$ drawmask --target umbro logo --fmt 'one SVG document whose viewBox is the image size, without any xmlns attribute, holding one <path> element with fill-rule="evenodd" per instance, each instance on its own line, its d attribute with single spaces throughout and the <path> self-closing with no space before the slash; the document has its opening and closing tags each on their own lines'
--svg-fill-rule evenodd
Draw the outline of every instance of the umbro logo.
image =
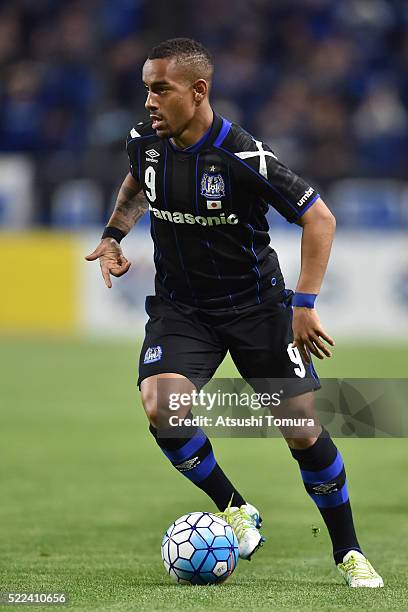
<svg viewBox="0 0 408 612">
<path fill-rule="evenodd" d="M 146 156 L 146 161 L 151 162 L 157 163 L 158 161 L 159 160 L 155 158 L 158 158 L 160 155 L 161 154 L 154 149 L 150 149 L 145 152 L 147 157 Z"/>
<path fill-rule="evenodd" d="M 313 491 L 313 493 L 321 495 L 326 495 L 330 493 L 334 492 L 338 490 L 338 486 L 336 482 L 331 482 L 333 483 L 323 483 L 319 485 L 315 486 L 312 487 Z"/>
<path fill-rule="evenodd" d="M 197 456 L 193 458 L 185 461 L 179 464 L 175 465 L 176 469 L 181 472 L 189 471 L 197 467 L 201 462 Z"/>
<path fill-rule="evenodd" d="M 297 203 L 298 206 L 301 206 L 306 203 L 309 197 L 314 193 L 314 189 L 313 188 L 309 188 L 299 200 Z"/>
</svg>

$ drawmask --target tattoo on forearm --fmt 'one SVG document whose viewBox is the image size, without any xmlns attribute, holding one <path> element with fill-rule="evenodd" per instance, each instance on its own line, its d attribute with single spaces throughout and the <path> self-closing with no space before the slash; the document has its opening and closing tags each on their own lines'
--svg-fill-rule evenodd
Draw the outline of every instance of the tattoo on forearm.
<svg viewBox="0 0 408 612">
<path fill-rule="evenodd" d="M 110 223 L 125 226 L 125 230 L 130 230 L 133 225 L 141 218 L 148 209 L 148 203 L 145 198 L 143 192 L 138 192 L 122 184 Z"/>
</svg>

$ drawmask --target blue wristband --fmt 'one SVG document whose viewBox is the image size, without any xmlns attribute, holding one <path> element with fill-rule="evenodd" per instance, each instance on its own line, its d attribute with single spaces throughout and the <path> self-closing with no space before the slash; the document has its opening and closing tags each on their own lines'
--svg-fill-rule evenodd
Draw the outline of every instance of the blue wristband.
<svg viewBox="0 0 408 612">
<path fill-rule="evenodd" d="M 299 292 L 295 292 L 292 299 L 292 306 L 297 307 L 304 307 L 313 309 L 317 295 L 318 294 L 303 293 Z"/>
</svg>

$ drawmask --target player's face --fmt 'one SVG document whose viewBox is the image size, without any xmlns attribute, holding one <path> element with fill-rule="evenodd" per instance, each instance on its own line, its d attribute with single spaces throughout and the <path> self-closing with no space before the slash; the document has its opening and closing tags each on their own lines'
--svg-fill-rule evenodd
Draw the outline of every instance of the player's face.
<svg viewBox="0 0 408 612">
<path fill-rule="evenodd" d="M 167 59 L 155 59 L 146 61 L 143 68 L 143 80 L 148 92 L 145 107 L 149 111 L 152 122 L 152 127 L 160 138 L 178 137 L 186 129 L 195 116 L 197 106 L 194 102 L 194 84 L 190 82 L 181 65 L 176 63 L 174 58 Z"/>
</svg>

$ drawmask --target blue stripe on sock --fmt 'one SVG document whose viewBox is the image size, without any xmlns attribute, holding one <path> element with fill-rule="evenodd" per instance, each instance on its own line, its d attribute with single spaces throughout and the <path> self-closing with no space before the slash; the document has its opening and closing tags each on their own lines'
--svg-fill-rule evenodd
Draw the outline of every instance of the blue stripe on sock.
<svg viewBox="0 0 408 612">
<path fill-rule="evenodd" d="M 338 450 L 337 455 L 335 460 L 331 465 L 324 469 L 319 471 L 313 471 L 301 470 L 302 479 L 305 483 L 312 484 L 320 484 L 328 481 L 333 479 L 338 476 L 341 471 L 343 467 L 343 460 Z"/>
<path fill-rule="evenodd" d="M 193 482 L 197 483 L 205 479 L 213 470 L 216 465 L 216 461 L 212 450 L 200 463 L 198 466 L 190 471 L 183 472 L 183 475 Z"/>
<path fill-rule="evenodd" d="M 309 494 L 310 496 L 319 508 L 332 508 L 340 505 L 346 502 L 349 498 L 347 486 L 347 483 L 345 483 L 342 488 L 338 491 L 324 495 L 313 494 Z"/>
<path fill-rule="evenodd" d="M 200 449 L 206 441 L 207 437 L 201 429 L 198 429 L 195 435 L 190 439 L 186 443 L 186 444 L 179 449 L 172 451 L 162 449 L 164 453 L 167 457 L 172 463 L 177 463 L 181 462 Z"/>
</svg>

